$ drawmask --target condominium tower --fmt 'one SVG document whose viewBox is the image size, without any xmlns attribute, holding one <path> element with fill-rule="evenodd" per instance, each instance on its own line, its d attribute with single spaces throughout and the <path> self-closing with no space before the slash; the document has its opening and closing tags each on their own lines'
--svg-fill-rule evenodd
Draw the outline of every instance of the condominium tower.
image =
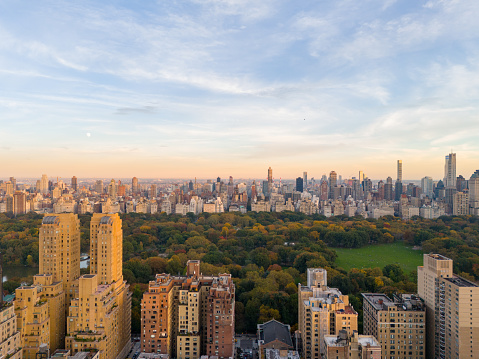
<svg viewBox="0 0 479 359">
<path fill-rule="evenodd" d="M 72 300 L 67 321 L 66 349 L 70 349 L 73 353 L 95 349 L 100 351 L 100 359 L 110 359 L 125 357 L 130 348 L 131 318 L 131 294 L 128 290 L 130 286 L 123 280 L 122 269 L 122 223 L 118 214 L 106 214 L 94 213 L 90 223 L 90 273 L 80 277 L 78 287 L 78 297 Z"/>
<path fill-rule="evenodd" d="M 453 260 L 438 254 L 424 254 L 424 265 L 418 268 L 418 293 L 426 305 L 427 337 L 426 341 L 428 358 L 452 359 L 467 358 L 475 358 L 479 350 L 479 286 L 472 282 L 453 274 Z"/>
<path fill-rule="evenodd" d="M 446 188 L 451 188 L 456 187 L 456 153 L 451 153 L 446 156 L 445 157 L 445 167 L 444 184 Z"/>
</svg>

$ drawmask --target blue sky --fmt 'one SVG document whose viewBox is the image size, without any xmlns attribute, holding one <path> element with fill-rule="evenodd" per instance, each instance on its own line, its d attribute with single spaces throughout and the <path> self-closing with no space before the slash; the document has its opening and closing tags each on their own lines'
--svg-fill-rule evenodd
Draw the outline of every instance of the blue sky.
<svg viewBox="0 0 479 359">
<path fill-rule="evenodd" d="M 2 176 L 40 176 L 43 172 L 52 176 L 145 177 L 265 177 L 267 168 L 273 166 L 275 177 L 293 178 L 305 171 L 317 178 L 333 169 L 345 177 L 356 176 L 359 170 L 376 179 L 395 176 L 396 159 L 403 159 L 404 178 L 417 179 L 427 175 L 439 180 L 443 175 L 444 157 L 452 148 L 457 154 L 458 172 L 468 178 L 479 166 L 479 0 L 396 1 L 392 0 L 284 1 L 267 0 L 119 1 L 23 1 L 3 0 L 0 4 L 0 151 L 2 159 Z"/>
</svg>

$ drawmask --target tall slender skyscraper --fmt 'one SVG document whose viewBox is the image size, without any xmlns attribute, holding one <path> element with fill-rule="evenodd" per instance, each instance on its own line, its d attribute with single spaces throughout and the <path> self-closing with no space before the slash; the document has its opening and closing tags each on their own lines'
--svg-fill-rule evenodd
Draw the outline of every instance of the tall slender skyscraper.
<svg viewBox="0 0 479 359">
<path fill-rule="evenodd" d="M 445 167 L 444 184 L 446 188 L 451 188 L 456 187 L 456 154 L 454 153 L 450 153 L 449 155 L 445 156 Z"/>
<path fill-rule="evenodd" d="M 304 173 L 303 171 L 303 187 L 306 188 L 307 188 L 308 182 L 308 178 L 306 170 Z"/>
<path fill-rule="evenodd" d="M 402 174 L 403 176 L 402 167 L 402 160 L 398 160 L 397 163 L 397 181 L 402 182 Z"/>
<path fill-rule="evenodd" d="M 273 178 L 272 169 L 270 166 L 268 169 L 268 183 L 272 183 L 273 182 Z"/>
</svg>

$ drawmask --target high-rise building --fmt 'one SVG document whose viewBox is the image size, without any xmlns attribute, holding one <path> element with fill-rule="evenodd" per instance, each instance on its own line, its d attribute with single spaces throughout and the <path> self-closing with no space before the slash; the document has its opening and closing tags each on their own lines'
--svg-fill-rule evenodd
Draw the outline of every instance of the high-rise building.
<svg viewBox="0 0 479 359">
<path fill-rule="evenodd" d="M 307 286 L 298 285 L 298 329 L 300 333 L 302 341 L 302 356 L 306 359 L 320 358 L 326 354 L 326 345 L 324 339 L 326 335 L 339 335 L 340 330 L 345 330 L 350 337 L 357 328 L 357 322 L 358 314 L 350 304 L 348 295 L 344 295 L 337 289 L 327 287 L 327 273 L 325 269 L 319 268 L 307 268 Z"/>
<path fill-rule="evenodd" d="M 9 180 L 11 182 L 13 189 L 13 191 L 16 191 L 17 189 L 17 182 L 15 178 L 14 177 L 10 177 Z"/>
<path fill-rule="evenodd" d="M 470 214 L 478 216 L 479 214 L 479 170 L 476 170 L 471 176 L 468 183 L 469 189 L 469 198 Z"/>
<path fill-rule="evenodd" d="M 455 215 L 469 215 L 470 212 L 469 207 L 468 193 L 466 192 L 456 192 L 453 197 L 453 209 L 452 214 Z"/>
<path fill-rule="evenodd" d="M 400 200 L 403 193 L 403 186 L 402 182 L 398 181 L 396 181 L 395 186 L 395 194 L 394 199 L 395 201 L 399 201 Z"/>
<path fill-rule="evenodd" d="M 461 175 L 459 175 L 456 180 L 456 189 L 458 192 L 462 192 L 468 188 L 468 183 L 466 179 Z"/>
<path fill-rule="evenodd" d="M 423 302 L 419 297 L 409 294 L 396 295 L 392 301 L 387 295 L 380 293 L 363 293 L 363 333 L 375 337 L 379 342 L 382 348 L 383 358 L 408 359 L 426 359 L 426 310 Z"/>
<path fill-rule="evenodd" d="M 77 177 L 75 176 L 73 176 L 71 180 L 71 186 L 74 191 L 78 191 L 78 184 Z"/>
<path fill-rule="evenodd" d="M 217 277 L 203 276 L 200 272 L 200 261 L 191 259 L 187 264 L 187 273 L 185 277 L 157 273 L 155 281 L 150 281 L 148 291 L 143 294 L 141 309 L 141 352 L 165 354 L 181 359 L 192 358 L 198 358 L 202 355 L 215 356 L 219 358 L 225 358 L 234 357 L 234 284 L 230 274 L 222 274 Z"/>
<path fill-rule="evenodd" d="M 365 176 L 363 171 L 359 171 L 359 180 L 361 184 L 364 180 Z"/>
<path fill-rule="evenodd" d="M 7 181 L 5 187 L 5 194 L 8 196 L 13 196 L 14 192 L 15 192 L 13 184 L 11 181 Z"/>
<path fill-rule="evenodd" d="M 337 185 L 337 174 L 335 171 L 331 171 L 330 173 L 329 180 L 329 197 L 330 199 L 334 199 L 334 189 Z"/>
<path fill-rule="evenodd" d="M 108 195 L 111 199 L 115 199 L 117 196 L 117 187 L 116 183 L 114 179 L 113 178 L 110 182 L 110 184 L 108 186 Z"/>
<path fill-rule="evenodd" d="M 3 281 L 0 281 L 0 319 L 1 317 L 0 326 L 0 358 L 20 359 L 22 358 L 21 335 L 17 328 L 17 317 L 15 311 L 15 306 L 3 301 Z M 0 252 L 0 278 L 3 279 L 3 257 Z"/>
<path fill-rule="evenodd" d="M 66 295 L 66 305 L 68 306 L 71 299 L 75 296 L 74 283 L 80 276 L 80 222 L 77 215 L 72 213 L 64 213 L 62 214 L 47 215 L 43 218 L 42 225 L 39 230 L 39 274 L 44 275 L 52 275 L 52 282 L 62 282 L 64 291 Z"/>
<path fill-rule="evenodd" d="M 49 306 L 47 301 L 41 299 L 41 287 L 33 285 L 34 286 L 23 286 L 16 289 L 15 294 L 15 301 L 14 306 L 17 319 L 17 327 L 20 333 L 21 342 L 21 346 L 23 350 L 23 358 L 30 359 L 35 359 L 41 345 L 46 344 L 50 348 L 50 327 Z"/>
<path fill-rule="evenodd" d="M 449 155 L 445 156 L 445 167 L 444 184 L 446 188 L 449 188 L 456 187 L 456 154 L 454 153 L 450 153 Z"/>
<path fill-rule="evenodd" d="M 402 182 L 403 173 L 402 166 L 402 160 L 398 160 L 397 163 L 397 180 L 398 182 Z"/>
<path fill-rule="evenodd" d="M 98 180 L 95 182 L 95 186 L 94 188 L 95 192 L 99 193 L 97 194 L 102 194 L 104 190 L 103 180 L 102 182 L 102 180 Z"/>
<path fill-rule="evenodd" d="M 156 184 L 152 184 L 150 187 L 149 196 L 149 198 L 156 198 L 157 196 L 157 186 Z"/>
<path fill-rule="evenodd" d="M 453 260 L 438 254 L 424 254 L 424 265 L 418 267 L 418 293 L 426 305 L 427 357 L 444 359 L 453 358 L 474 358 L 479 351 L 479 322 L 476 317 L 479 312 L 479 285 L 453 274 Z"/>
<path fill-rule="evenodd" d="M 433 198 L 433 181 L 432 177 L 426 176 L 421 180 L 421 185 L 422 191 L 425 195 L 431 199 Z"/>
<path fill-rule="evenodd" d="M 135 177 L 133 177 L 132 180 L 132 193 L 135 194 L 139 193 L 139 188 L 138 179 Z"/>
<path fill-rule="evenodd" d="M 40 181 L 40 192 L 44 194 L 49 192 L 49 182 L 48 178 L 46 174 L 43 174 Z"/>
<path fill-rule="evenodd" d="M 15 359 L 22 359 L 22 351 L 20 333 L 17 328 L 17 318 L 15 313 L 14 306 L 10 305 L 2 305 L 0 308 L 0 313 L 2 320 L 0 323 L 0 357 L 4 358 Z"/>
<path fill-rule="evenodd" d="M 303 171 L 303 184 L 304 188 L 307 188 L 308 184 L 308 178 L 306 170 L 304 173 Z"/>
<path fill-rule="evenodd" d="M 78 287 L 78 297 L 71 302 L 67 324 L 66 348 L 74 353 L 91 349 L 100 350 L 100 359 L 109 359 L 125 357 L 130 349 L 131 321 L 131 294 L 128 290 L 130 286 L 123 280 L 122 269 L 122 245 L 123 237 L 121 220 L 118 214 L 108 214 L 94 213 L 90 223 L 90 273 L 80 277 Z"/>
<path fill-rule="evenodd" d="M 388 177 L 384 186 L 384 196 L 386 200 L 393 200 L 394 198 L 393 191 L 393 187 L 392 178 L 390 177 Z"/>
<path fill-rule="evenodd" d="M 27 203 L 26 198 L 27 198 L 26 193 L 25 193 L 21 191 L 16 191 L 13 196 L 13 204 L 14 208 L 13 212 L 15 215 L 20 214 L 24 214 L 28 211 L 26 207 Z"/>
<path fill-rule="evenodd" d="M 271 183 L 273 182 L 273 178 L 272 169 L 270 166 L 268 169 L 268 182 Z"/>
<path fill-rule="evenodd" d="M 299 177 L 297 177 L 296 180 L 296 191 L 301 192 L 303 192 L 303 178 Z"/>
</svg>

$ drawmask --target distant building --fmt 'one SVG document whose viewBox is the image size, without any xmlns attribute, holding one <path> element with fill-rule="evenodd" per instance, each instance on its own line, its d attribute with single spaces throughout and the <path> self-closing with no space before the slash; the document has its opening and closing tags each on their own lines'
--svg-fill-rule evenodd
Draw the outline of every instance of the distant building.
<svg viewBox="0 0 479 359">
<path fill-rule="evenodd" d="M 301 192 L 303 192 L 303 178 L 299 177 L 297 177 L 296 180 L 296 191 Z"/>
</svg>

